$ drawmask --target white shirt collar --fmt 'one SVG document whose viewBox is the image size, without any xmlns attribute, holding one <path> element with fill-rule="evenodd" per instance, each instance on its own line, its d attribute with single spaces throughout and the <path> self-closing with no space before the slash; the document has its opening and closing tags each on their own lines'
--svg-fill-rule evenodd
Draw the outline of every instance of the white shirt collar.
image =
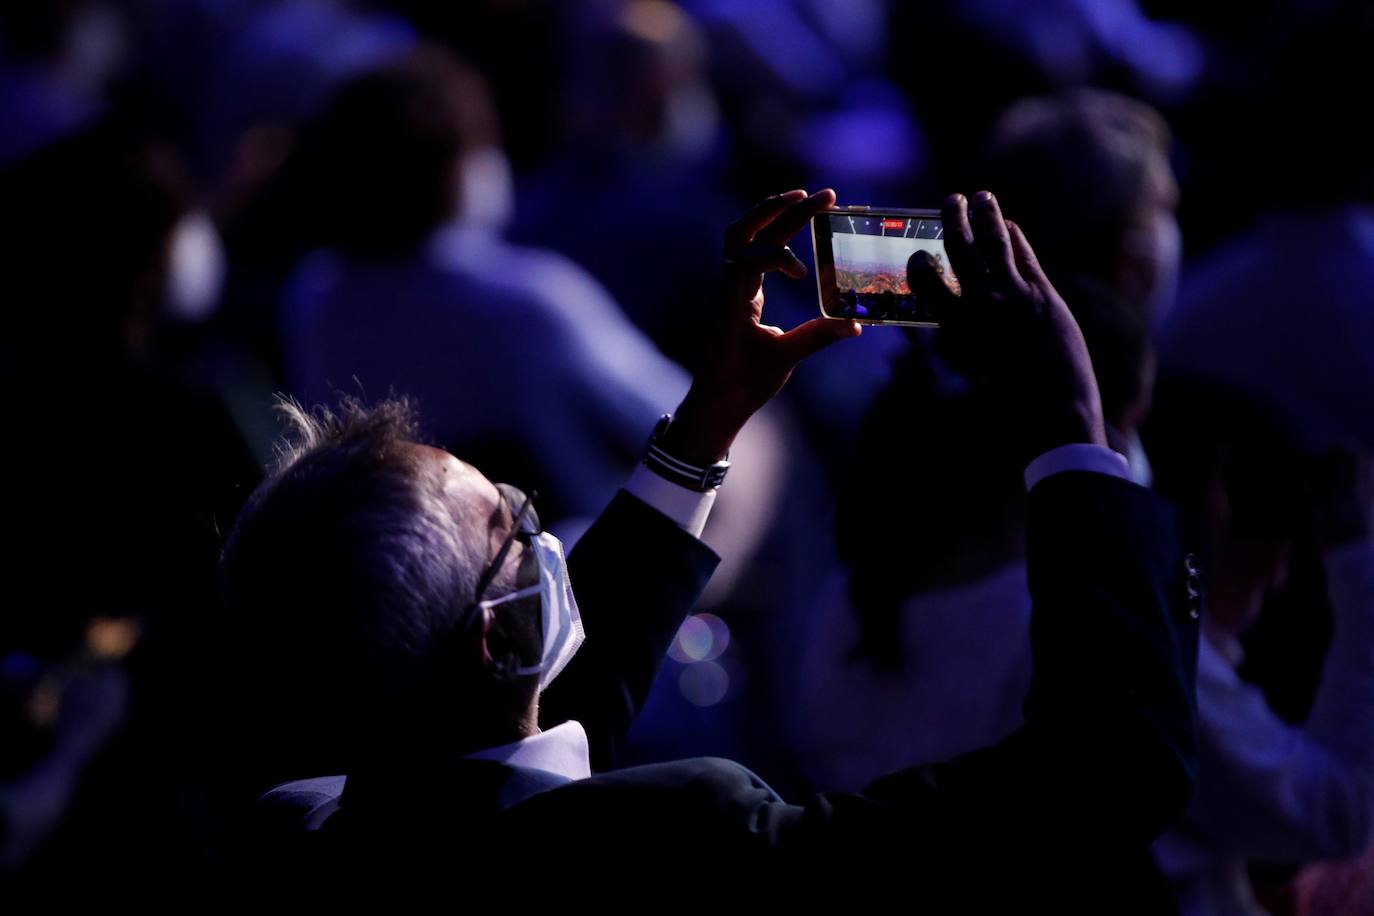
<svg viewBox="0 0 1374 916">
<path fill-rule="evenodd" d="M 466 755 L 465 759 L 487 760 L 546 771 L 573 780 L 590 777 L 589 748 L 586 732 L 579 722 L 569 720 L 551 729 L 512 743 L 485 749 Z"/>
</svg>

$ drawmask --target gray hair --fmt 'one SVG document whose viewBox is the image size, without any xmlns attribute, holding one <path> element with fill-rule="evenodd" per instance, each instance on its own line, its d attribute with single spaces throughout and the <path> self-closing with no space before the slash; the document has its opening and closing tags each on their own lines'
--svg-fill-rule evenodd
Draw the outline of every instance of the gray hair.
<svg viewBox="0 0 1374 916">
<path fill-rule="evenodd" d="M 978 172 L 979 186 L 994 190 L 1005 212 L 1021 224 L 1051 276 L 1070 271 L 1096 276 L 1110 262 L 1141 202 L 1173 181 L 1167 167 L 1172 139 L 1165 119 L 1147 104 L 1120 94 L 1082 87 L 1054 95 L 1021 99 L 1003 112 L 991 132 Z"/>
<path fill-rule="evenodd" d="M 481 547 L 463 532 L 406 445 L 419 441 L 416 413 L 408 399 L 392 399 L 370 407 L 345 396 L 336 410 L 320 407 L 308 412 L 293 400 L 281 398 L 276 409 L 289 426 L 268 479 L 251 496 L 227 538 L 220 568 L 227 607 L 244 633 L 259 676 L 288 704 L 301 703 L 310 711 L 334 704 L 359 712 L 359 703 L 381 714 L 425 695 L 439 666 L 444 639 L 470 601 L 485 558 Z"/>
</svg>

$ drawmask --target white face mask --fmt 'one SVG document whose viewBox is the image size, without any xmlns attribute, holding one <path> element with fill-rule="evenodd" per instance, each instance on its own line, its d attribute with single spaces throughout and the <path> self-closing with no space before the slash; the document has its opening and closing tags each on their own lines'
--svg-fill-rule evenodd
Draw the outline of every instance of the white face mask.
<svg viewBox="0 0 1374 916">
<path fill-rule="evenodd" d="M 521 676 L 540 674 L 539 689 L 541 694 L 573 657 L 585 638 L 578 608 L 571 589 L 563 547 L 560 540 L 545 532 L 531 538 L 528 548 L 533 551 L 539 570 L 540 582 L 496 599 L 481 602 L 478 607 L 484 611 L 497 605 L 537 594 L 541 597 L 543 625 L 543 650 L 540 664 L 516 668 L 514 673 Z"/>
<path fill-rule="evenodd" d="M 499 232 L 507 226 L 513 216 L 515 208 L 514 185 L 509 162 L 501 149 L 494 147 L 485 147 L 468 152 L 464 155 L 459 166 L 459 182 L 457 212 L 457 221 L 464 226 Z"/>
<path fill-rule="evenodd" d="M 204 210 L 193 210 L 181 218 L 172 229 L 165 293 L 165 308 L 172 319 L 191 324 L 203 322 L 213 314 L 219 302 L 226 271 L 226 256 L 221 239 L 210 216 Z"/>
<path fill-rule="evenodd" d="M 672 157 L 689 161 L 697 160 L 709 153 L 718 134 L 720 117 L 715 98 L 708 87 L 694 85 L 673 91 L 666 100 L 664 126 L 657 143 L 659 150 Z"/>
</svg>

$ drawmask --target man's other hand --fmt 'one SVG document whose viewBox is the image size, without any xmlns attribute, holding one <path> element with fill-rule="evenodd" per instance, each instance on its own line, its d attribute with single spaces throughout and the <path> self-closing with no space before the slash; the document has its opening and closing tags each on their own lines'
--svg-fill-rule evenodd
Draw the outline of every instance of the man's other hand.
<svg viewBox="0 0 1374 916">
<path fill-rule="evenodd" d="M 787 332 L 763 322 L 763 277 L 776 270 L 796 280 L 807 277 L 807 269 L 785 244 L 814 216 L 834 205 L 836 195 L 828 189 L 809 196 L 802 189 L 770 197 L 752 208 L 726 231 L 721 289 L 706 339 L 706 351 L 691 388 L 663 442 L 665 450 L 677 457 L 705 466 L 722 459 L 746 421 L 780 391 L 800 361 L 841 338 L 858 336 L 861 330 L 856 322 L 821 318 L 812 319 Z"/>
<path fill-rule="evenodd" d="M 1005 220 L 992 193 L 982 190 L 970 201 L 958 193 L 947 198 L 942 210 L 945 249 L 957 283 L 925 252 L 915 252 L 907 265 L 911 288 L 932 303 L 941 326 L 938 343 L 941 351 L 973 384 L 987 386 L 1005 405 L 1008 424 L 1025 461 L 1058 446 L 1073 443 L 1107 444 L 1098 389 L 1083 336 L 1069 310 L 1041 268 L 1028 241 L 1015 223 Z"/>
</svg>

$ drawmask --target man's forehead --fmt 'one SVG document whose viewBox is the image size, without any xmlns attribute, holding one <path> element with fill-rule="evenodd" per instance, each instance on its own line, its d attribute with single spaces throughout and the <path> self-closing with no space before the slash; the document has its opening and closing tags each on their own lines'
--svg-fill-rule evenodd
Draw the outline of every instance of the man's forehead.
<svg viewBox="0 0 1374 916">
<path fill-rule="evenodd" d="M 409 448 L 423 472 L 434 474 L 440 492 L 448 502 L 457 519 L 475 522 L 488 520 L 493 513 L 501 512 L 503 506 L 498 489 L 480 471 L 445 450 L 422 444 L 411 444 Z"/>
<path fill-rule="evenodd" d="M 463 461 L 444 449 L 420 443 L 407 443 L 407 447 L 419 459 L 438 468 L 456 469 L 465 474 L 476 474 L 481 476 L 475 467 Z"/>
</svg>

